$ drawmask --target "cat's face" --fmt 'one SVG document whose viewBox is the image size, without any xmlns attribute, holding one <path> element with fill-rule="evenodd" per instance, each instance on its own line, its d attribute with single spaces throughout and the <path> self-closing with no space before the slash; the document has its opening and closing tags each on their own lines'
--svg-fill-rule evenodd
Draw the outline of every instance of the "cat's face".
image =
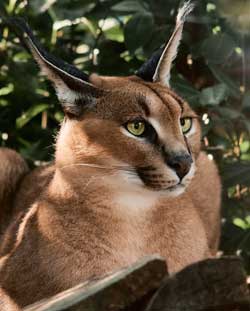
<svg viewBox="0 0 250 311">
<path fill-rule="evenodd" d="M 175 28 L 169 40 L 164 47 L 155 52 L 149 60 L 144 63 L 135 76 L 124 78 L 99 77 L 95 75 L 89 76 L 76 68 L 56 58 L 45 51 L 36 40 L 27 24 L 21 19 L 11 19 L 22 32 L 22 40 L 24 40 L 43 71 L 54 84 L 60 101 L 66 114 L 66 121 L 62 127 L 57 143 L 56 162 L 57 166 L 82 165 L 88 165 L 93 167 L 117 169 L 124 181 L 135 187 L 142 187 L 157 191 L 165 191 L 178 193 L 182 192 L 193 176 L 195 169 L 195 160 L 200 150 L 200 128 L 195 114 L 185 102 L 169 89 L 170 73 L 173 61 L 176 57 L 186 17 L 193 10 L 193 6 L 188 0 L 178 11 Z"/>
<path fill-rule="evenodd" d="M 196 115 L 191 109 L 187 103 L 166 87 L 156 83 L 145 82 L 138 78 L 95 78 L 93 83 L 102 84 L 102 88 L 108 91 L 96 101 L 94 109 L 82 115 L 81 119 L 74 120 L 68 119 L 62 129 L 68 128 L 68 135 L 73 138 L 66 140 L 64 135 L 63 141 L 70 141 L 70 149 L 76 151 L 75 162 L 80 163 L 89 163 L 101 165 L 108 167 L 115 167 L 126 168 L 120 170 L 125 182 L 129 183 L 133 186 L 145 187 L 152 190 L 159 191 L 163 190 L 178 194 L 183 191 L 193 177 L 195 170 L 195 161 L 200 149 L 200 126 Z"/>
</svg>

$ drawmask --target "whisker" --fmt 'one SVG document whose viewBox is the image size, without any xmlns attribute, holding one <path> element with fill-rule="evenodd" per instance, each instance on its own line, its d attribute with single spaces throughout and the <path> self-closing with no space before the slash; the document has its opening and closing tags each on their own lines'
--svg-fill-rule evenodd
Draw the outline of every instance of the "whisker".
<svg viewBox="0 0 250 311">
<path fill-rule="evenodd" d="M 109 170 L 116 170 L 125 171 L 129 173 L 137 175 L 134 169 L 128 166 L 107 166 L 95 164 L 89 163 L 76 163 L 74 164 L 66 165 L 61 167 L 61 169 L 64 169 L 70 167 L 79 166 L 83 166 L 91 168 L 95 168 Z"/>
</svg>

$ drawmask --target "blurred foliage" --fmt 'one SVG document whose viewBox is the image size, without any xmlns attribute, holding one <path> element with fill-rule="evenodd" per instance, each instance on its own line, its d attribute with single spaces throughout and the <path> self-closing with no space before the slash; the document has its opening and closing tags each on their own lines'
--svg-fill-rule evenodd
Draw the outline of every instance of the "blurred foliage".
<svg viewBox="0 0 250 311">
<path fill-rule="evenodd" d="M 4 22 L 3 17 L 18 15 L 26 18 L 45 47 L 51 52 L 87 72 L 96 72 L 106 75 L 126 75 L 133 74 L 150 54 L 168 39 L 174 26 L 174 19 L 181 1 L 175 0 L 168 1 L 162 0 L 83 0 L 2 0 L 0 6 L 0 105 L 0 142 L 2 146 L 8 146 L 17 150 L 32 164 L 50 160 L 53 153 L 54 136 L 63 117 L 62 113 L 51 84 L 38 73 L 38 69 L 31 57 L 21 45 L 15 35 Z M 250 139 L 250 90 L 249 86 L 250 40 L 246 40 L 246 24 L 238 16 L 249 16 L 250 8 L 247 1 L 233 1 L 237 11 L 237 19 L 224 0 L 213 1 L 205 0 L 199 2 L 194 12 L 189 18 L 185 27 L 183 41 L 173 71 L 171 84 L 174 89 L 187 100 L 200 115 L 203 126 L 204 146 L 208 153 L 217 160 L 224 183 L 223 196 L 223 231 L 221 247 L 226 254 L 237 253 L 245 258 L 246 264 L 250 270 Z"/>
</svg>

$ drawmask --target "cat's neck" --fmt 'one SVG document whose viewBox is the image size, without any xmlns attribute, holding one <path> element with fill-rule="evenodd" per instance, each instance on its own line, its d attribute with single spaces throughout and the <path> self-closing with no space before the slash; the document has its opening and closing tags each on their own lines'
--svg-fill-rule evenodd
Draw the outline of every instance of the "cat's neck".
<svg viewBox="0 0 250 311">
<path fill-rule="evenodd" d="M 77 166 L 70 166 L 54 170 L 56 171 L 49 187 L 49 196 L 63 201 L 65 205 L 67 201 L 72 202 L 81 200 L 91 207 L 93 198 L 98 198 L 98 201 L 104 203 L 112 208 L 121 209 L 122 212 L 135 213 L 138 211 L 144 211 L 152 208 L 161 197 L 160 193 L 148 190 L 140 183 L 139 179 L 135 180 L 133 176 L 123 171 L 102 168 L 97 166 L 87 167 L 75 165 Z"/>
</svg>

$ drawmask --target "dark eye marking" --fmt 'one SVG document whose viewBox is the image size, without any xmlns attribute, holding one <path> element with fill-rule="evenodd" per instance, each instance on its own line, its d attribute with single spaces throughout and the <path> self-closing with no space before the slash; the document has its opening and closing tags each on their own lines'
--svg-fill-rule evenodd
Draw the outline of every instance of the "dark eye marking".
<svg viewBox="0 0 250 311">
<path fill-rule="evenodd" d="M 183 135 L 186 146 L 189 154 L 191 155 L 191 152 L 187 137 L 184 135 Z"/>
<path fill-rule="evenodd" d="M 148 141 L 154 144 L 157 144 L 158 138 L 157 132 L 156 131 L 153 126 L 149 123 L 146 123 L 146 130 L 145 135 L 146 133 L 146 139 L 147 137 Z"/>
</svg>

